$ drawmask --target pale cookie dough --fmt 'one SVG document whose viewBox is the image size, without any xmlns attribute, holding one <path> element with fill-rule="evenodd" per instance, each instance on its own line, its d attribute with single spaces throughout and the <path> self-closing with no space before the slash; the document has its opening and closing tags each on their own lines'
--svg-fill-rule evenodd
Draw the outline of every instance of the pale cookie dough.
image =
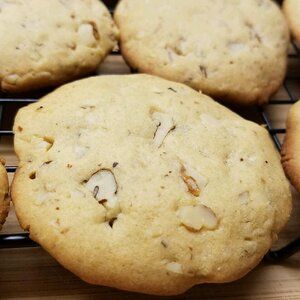
<svg viewBox="0 0 300 300">
<path fill-rule="evenodd" d="M 4 162 L 0 157 L 0 230 L 1 230 L 7 216 L 9 209 L 8 190 L 8 179 L 6 171 L 4 166 Z"/>
<path fill-rule="evenodd" d="M 286 130 L 286 134 L 285 139 L 282 150 L 282 160 L 283 166 L 287 176 L 298 191 L 300 191 L 300 101 L 292 106 L 289 112 L 287 119 Z"/>
<path fill-rule="evenodd" d="M 115 17 L 116 22 L 120 29 L 122 54 L 130 66 L 142 73 L 154 74 L 164 78 L 183 83 L 223 101 L 233 102 L 237 104 L 265 104 L 269 98 L 280 86 L 284 78 L 286 70 L 289 35 L 287 26 L 283 15 L 277 5 L 270 0 L 217 0 L 213 1 L 201 0 L 121 0 L 116 10 Z"/>
<path fill-rule="evenodd" d="M 240 117 L 207 97 L 184 85 L 147 75 L 128 75 L 124 76 L 102 76 L 79 81 L 63 86 L 36 103 L 21 109 L 18 113 L 14 125 L 16 153 L 20 159 L 20 166 L 12 184 L 12 197 L 22 228 L 30 230 L 30 237 L 40 244 L 64 266 L 87 282 L 140 292 L 153 294 L 170 295 L 182 293 L 194 285 L 206 282 L 220 282 L 236 280 L 254 268 L 268 250 L 289 217 L 291 208 L 291 196 L 288 182 L 284 175 L 279 156 L 265 129 Z"/>
<path fill-rule="evenodd" d="M 117 43 L 118 31 L 107 9 L 100 0 L 0 0 L 0 34 L 1 38 L 0 61 L 0 90 L 7 92 L 22 92 L 44 87 L 57 85 L 89 73 L 95 70 L 99 64 Z"/>
<path fill-rule="evenodd" d="M 300 41 L 300 1 L 298 0 L 285 0 L 283 3 L 283 11 L 287 19 L 288 23 L 289 26 L 293 35 L 299 43 Z"/>
</svg>

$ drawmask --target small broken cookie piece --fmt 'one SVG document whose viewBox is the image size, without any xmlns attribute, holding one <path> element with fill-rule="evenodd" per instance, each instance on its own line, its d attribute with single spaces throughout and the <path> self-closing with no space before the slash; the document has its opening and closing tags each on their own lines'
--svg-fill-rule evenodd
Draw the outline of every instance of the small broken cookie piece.
<svg viewBox="0 0 300 300">
<path fill-rule="evenodd" d="M 299 157 L 300 149 L 300 100 L 292 106 L 288 114 L 286 125 L 286 134 L 281 153 L 282 157 L 282 162 L 284 169 L 286 175 L 297 190 L 300 191 L 300 155 Z"/>
<path fill-rule="evenodd" d="M 203 228 L 207 229 L 212 230 L 216 228 L 218 223 L 218 220 L 214 212 L 210 208 L 206 206 L 201 204 L 196 204 L 198 205 L 191 206 L 191 205 L 180 207 L 178 211 L 178 216 L 182 225 L 184 225 L 189 231 L 193 231 L 194 232 L 199 231 Z"/>
<path fill-rule="evenodd" d="M 6 171 L 4 165 L 4 159 L 3 161 L 0 157 L 0 231 L 2 227 L 8 214 L 9 208 L 8 189 L 8 179 Z"/>
<path fill-rule="evenodd" d="M 159 148 L 163 143 L 163 142 L 168 134 L 173 130 L 174 130 L 176 126 L 175 127 L 174 121 L 172 117 L 165 113 L 159 112 L 157 111 L 152 114 L 152 118 L 153 118 L 157 125 L 157 128 L 154 134 L 153 139 L 155 146 Z"/>
</svg>

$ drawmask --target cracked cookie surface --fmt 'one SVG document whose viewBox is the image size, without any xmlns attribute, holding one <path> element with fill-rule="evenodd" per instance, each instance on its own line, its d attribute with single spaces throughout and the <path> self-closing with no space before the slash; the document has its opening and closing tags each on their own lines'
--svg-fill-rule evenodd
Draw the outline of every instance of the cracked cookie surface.
<svg viewBox="0 0 300 300">
<path fill-rule="evenodd" d="M 148 75 L 129 75 L 125 76 L 103 76 L 86 79 L 65 85 L 37 102 L 21 109 L 17 114 L 14 126 L 16 152 L 21 162 L 12 186 L 12 196 L 18 217 L 23 228 L 29 229 L 31 238 L 39 243 L 64 266 L 88 282 L 134 291 L 155 294 L 169 295 L 181 293 L 196 284 L 207 282 L 223 282 L 237 279 L 252 269 L 268 250 L 289 217 L 291 206 L 291 197 L 288 183 L 284 175 L 279 156 L 266 130 L 256 124 L 243 119 L 206 96 L 186 86 Z"/>
<path fill-rule="evenodd" d="M 96 69 L 99 64 L 117 43 L 118 31 L 107 9 L 101 1 L 93 0 L 0 0 L 0 32 L 1 40 L 0 63 L 0 78 L 1 90 L 8 92 L 22 92 L 49 86 L 55 86 L 83 75 L 90 73 Z M 13 27 L 9 27 L 13 23 Z"/>
<path fill-rule="evenodd" d="M 285 76 L 289 36 L 287 26 L 281 11 L 272 0 L 218 0 L 214 1 L 200 0 L 121 0 L 117 8 L 114 16 L 120 31 L 121 46 L 122 54 L 130 66 L 142 73 L 147 73 L 159 76 L 171 80 L 187 84 L 193 88 L 220 100 L 234 102 L 238 104 L 263 104 L 280 86 Z"/>
<path fill-rule="evenodd" d="M 4 166 L 4 162 L 3 162 L 0 157 L 0 230 L 1 230 L 9 211 L 9 207 L 8 190 L 8 179 L 6 171 Z"/>
</svg>

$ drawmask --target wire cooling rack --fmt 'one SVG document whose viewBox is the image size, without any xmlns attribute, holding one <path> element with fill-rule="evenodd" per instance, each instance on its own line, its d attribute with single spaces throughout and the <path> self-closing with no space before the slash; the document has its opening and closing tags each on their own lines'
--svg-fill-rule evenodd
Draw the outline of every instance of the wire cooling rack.
<svg viewBox="0 0 300 300">
<path fill-rule="evenodd" d="M 272 106 L 289 106 L 296 102 L 297 97 L 290 88 L 290 83 L 297 81 L 300 89 L 300 72 L 298 76 L 289 72 L 283 84 L 285 95 L 282 99 L 277 99 L 271 100 L 267 106 L 263 107 L 256 107 L 260 119 L 259 122 L 265 126 L 268 130 L 278 150 L 281 151 L 281 145 L 282 137 L 285 133 L 285 128 L 278 128 L 274 127 L 266 110 Z M 18 108 L 37 101 L 40 97 L 50 91 L 48 90 L 36 93 L 33 95 L 10 97 L 0 93 L 0 144 L 1 142 L 1 138 L 5 136 L 13 137 L 13 131 L 11 130 L 14 116 Z M 38 245 L 30 239 L 28 233 L 17 233 L 15 234 L 0 234 L 0 248 L 38 247 Z M 269 260 L 276 261 L 289 257 L 300 250 L 300 237 L 279 250 L 273 251 L 269 251 L 265 258 Z M 300 48 L 292 41 L 289 57 L 289 60 L 298 60 L 300 65 Z M 104 1 L 112 13 L 117 1 L 115 0 L 108 1 Z M 6 169 L 8 173 L 15 173 L 17 166 L 7 164 Z M 120 55 L 120 53 L 116 51 L 115 55 Z"/>
</svg>

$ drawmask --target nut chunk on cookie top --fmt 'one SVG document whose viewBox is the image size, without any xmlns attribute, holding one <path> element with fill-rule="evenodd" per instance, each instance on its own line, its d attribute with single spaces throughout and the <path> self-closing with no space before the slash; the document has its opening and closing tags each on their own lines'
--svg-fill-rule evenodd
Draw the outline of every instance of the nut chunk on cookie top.
<svg viewBox="0 0 300 300">
<path fill-rule="evenodd" d="M 101 1 L 93 0 L 0 0 L 0 33 L 1 39 L 0 60 L 0 89 L 7 92 L 22 92 L 44 87 L 58 85 L 92 72 L 112 49 L 117 45 L 118 31 L 108 10 Z M 14 26 L 8 27 L 8 23 Z"/>
<path fill-rule="evenodd" d="M 289 36 L 286 22 L 278 6 L 271 0 L 178 0 L 121 0 L 118 5 L 114 16 L 120 31 L 121 47 L 122 55 L 131 67 L 143 73 L 148 73 L 186 84 L 209 95 L 224 101 L 233 102 L 239 104 L 263 104 L 280 86 L 285 76 Z"/>
<path fill-rule="evenodd" d="M 4 162 L 0 157 L 0 230 L 1 230 L 7 216 L 9 209 L 8 190 L 8 179 L 6 171 L 4 167 Z"/>
<path fill-rule="evenodd" d="M 206 282 L 224 282 L 240 278 L 255 266 L 268 250 L 289 217 L 291 206 L 290 190 L 277 153 L 265 129 L 240 117 L 206 96 L 184 85 L 148 75 L 128 75 L 124 76 L 101 76 L 78 81 L 61 87 L 38 102 L 21 109 L 16 116 L 14 127 L 16 152 L 20 160 L 20 166 L 12 186 L 12 196 L 18 217 L 23 228 L 30 229 L 30 237 L 39 243 L 64 266 L 88 282 L 128 290 L 152 294 L 171 295 L 182 293 L 194 285 Z"/>
</svg>

